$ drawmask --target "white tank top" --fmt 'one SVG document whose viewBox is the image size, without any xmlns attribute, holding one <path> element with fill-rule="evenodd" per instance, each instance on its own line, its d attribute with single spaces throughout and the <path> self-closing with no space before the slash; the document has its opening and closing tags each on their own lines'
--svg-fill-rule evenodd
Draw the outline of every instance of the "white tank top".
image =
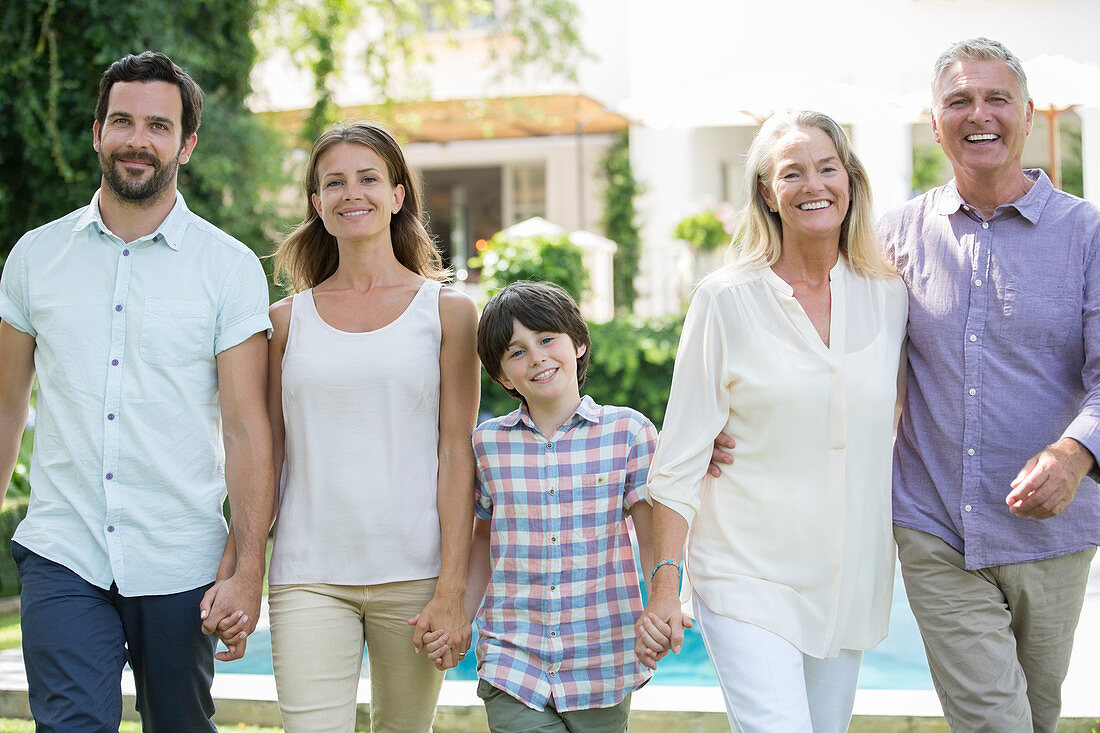
<svg viewBox="0 0 1100 733">
<path fill-rule="evenodd" d="M 440 283 L 426 279 L 405 311 L 387 326 L 365 333 L 342 332 L 326 323 L 318 314 L 311 289 L 294 296 L 286 347 L 282 362 L 282 397 L 286 451 L 269 582 L 273 584 L 321 583 L 363 585 L 437 577 L 440 566 L 440 528 L 436 503 L 438 462 L 441 324 L 439 317 Z"/>
</svg>

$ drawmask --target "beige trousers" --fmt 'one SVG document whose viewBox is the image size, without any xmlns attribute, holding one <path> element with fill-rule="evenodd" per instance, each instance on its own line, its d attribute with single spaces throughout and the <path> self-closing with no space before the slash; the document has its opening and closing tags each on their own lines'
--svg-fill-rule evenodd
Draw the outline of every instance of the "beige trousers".
<svg viewBox="0 0 1100 733">
<path fill-rule="evenodd" d="M 1061 709 L 1061 687 L 1068 670 L 1074 634 L 1080 616 L 1090 565 L 1097 548 L 1051 559 L 966 571 L 963 557 L 941 539 L 930 534 L 897 526 L 893 527 L 908 599 L 920 628 L 935 687 L 951 730 L 968 733 L 1055 733 Z"/>
<path fill-rule="evenodd" d="M 443 677 L 424 653 L 416 655 L 412 642 L 413 628 L 406 623 L 428 603 L 434 593 L 436 578 L 366 586 L 344 586 L 323 584 L 271 585 L 269 593 L 273 663 L 280 708 L 286 733 L 352 733 L 356 722 L 356 696 L 365 642 L 370 666 L 371 700 L 371 730 L 375 733 L 422 733 L 430 730 Z"/>
</svg>

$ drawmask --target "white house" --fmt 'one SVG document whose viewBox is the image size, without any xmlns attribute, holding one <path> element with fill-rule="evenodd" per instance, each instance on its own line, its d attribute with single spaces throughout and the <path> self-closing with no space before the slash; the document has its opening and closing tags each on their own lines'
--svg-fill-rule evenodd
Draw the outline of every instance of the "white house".
<svg viewBox="0 0 1100 733">
<path fill-rule="evenodd" d="M 857 151 L 869 169 L 880 213 L 909 197 L 913 146 L 932 144 L 927 115 L 931 69 L 936 56 L 953 41 L 980 35 L 1001 40 L 1024 61 L 1052 52 L 1100 68 L 1100 1 L 1076 0 L 786 0 L 764 3 L 741 0 L 577 0 L 581 15 L 579 32 L 591 57 L 580 60 L 577 83 L 535 73 L 496 79 L 487 62 L 489 31 L 483 24 L 460 32 L 457 46 L 447 43 L 442 33 L 428 37 L 434 60 L 419 71 L 426 93 L 396 108 L 395 124 L 408 141 L 407 156 L 424 173 L 432 224 L 458 268 L 480 238 L 531 216 L 541 216 L 566 229 L 600 231 L 602 178 L 597 167 L 615 132 L 629 126 L 633 169 L 645 188 L 637 203 L 643 230 L 643 251 L 636 312 L 649 315 L 680 309 L 693 275 L 686 246 L 671 236 L 677 221 L 709 199 L 742 204 L 743 155 L 760 121 L 779 109 L 809 107 L 828 112 L 850 126 Z M 313 101 L 309 76 L 292 68 L 280 53 L 256 67 L 254 108 L 301 116 Z M 1086 196 L 1100 204 L 1100 109 L 1079 107 L 1062 118 L 1082 130 Z M 352 116 L 370 112 L 369 86 L 354 73 L 344 75 L 335 99 Z M 1047 165 L 1046 122 L 1039 114 L 1024 157 L 1027 165 Z M 352 35 L 344 68 L 354 69 L 357 39 Z M 1082 101 L 1095 98 L 1096 89 L 1082 89 Z"/>
</svg>

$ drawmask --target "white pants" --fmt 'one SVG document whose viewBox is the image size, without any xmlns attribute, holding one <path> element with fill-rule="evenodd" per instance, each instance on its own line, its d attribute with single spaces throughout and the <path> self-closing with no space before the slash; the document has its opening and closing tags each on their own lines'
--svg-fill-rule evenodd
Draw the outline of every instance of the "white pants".
<svg viewBox="0 0 1100 733">
<path fill-rule="evenodd" d="M 849 727 L 862 655 L 862 651 L 842 650 L 836 658 L 819 659 L 806 655 L 780 636 L 754 625 L 716 614 L 696 595 L 693 602 L 695 617 L 723 690 L 731 728 L 734 733 L 844 733 Z"/>
</svg>

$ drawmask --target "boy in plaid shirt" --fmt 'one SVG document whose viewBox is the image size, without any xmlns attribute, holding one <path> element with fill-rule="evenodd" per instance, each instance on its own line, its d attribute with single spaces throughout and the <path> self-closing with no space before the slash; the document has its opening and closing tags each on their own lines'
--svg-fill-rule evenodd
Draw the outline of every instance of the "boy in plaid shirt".
<svg viewBox="0 0 1100 733">
<path fill-rule="evenodd" d="M 484 701 L 493 733 L 537 731 L 626 731 L 631 692 L 647 682 L 650 673 L 634 656 L 634 624 L 643 609 L 626 515 L 632 516 L 645 573 L 651 572 L 650 508 L 645 500 L 647 475 L 657 436 L 652 422 L 631 408 L 602 406 L 580 393 L 589 361 L 590 337 L 575 302 L 557 286 L 519 281 L 502 290 L 485 306 L 478 329 L 478 353 L 490 377 L 522 402 L 518 410 L 484 422 L 472 435 L 477 464 L 476 514 L 467 596 L 471 616 L 485 595 L 478 618 L 478 694 Z M 444 634 L 425 636 L 429 653 L 441 662 L 447 648 Z"/>
</svg>

